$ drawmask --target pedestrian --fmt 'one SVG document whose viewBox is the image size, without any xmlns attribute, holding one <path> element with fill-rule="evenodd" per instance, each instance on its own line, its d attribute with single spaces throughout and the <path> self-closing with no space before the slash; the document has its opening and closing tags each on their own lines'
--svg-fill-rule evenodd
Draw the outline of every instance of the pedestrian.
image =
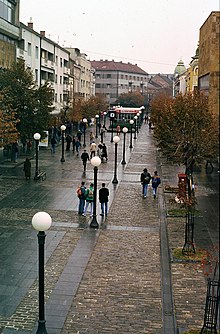
<svg viewBox="0 0 220 334">
<path fill-rule="evenodd" d="M 79 130 L 77 132 L 77 137 L 80 142 L 81 140 L 82 132 Z"/>
<path fill-rule="evenodd" d="M 101 214 L 99 215 L 104 216 L 104 213 L 106 217 L 108 213 L 108 202 L 109 192 L 108 188 L 105 187 L 105 183 L 102 183 L 102 187 L 99 191 L 99 201 L 101 205 Z"/>
<path fill-rule="evenodd" d="M 150 183 L 151 177 L 150 172 L 149 174 L 147 168 L 144 168 L 143 173 L 142 171 L 140 179 L 142 186 L 142 190 L 143 198 L 146 198 L 147 196 L 147 191 L 149 183 Z"/>
<path fill-rule="evenodd" d="M 89 155 L 85 149 L 84 150 L 84 151 L 81 155 L 81 159 L 83 163 L 84 171 L 85 172 L 86 171 L 86 167 L 87 161 L 89 161 L 90 160 Z"/>
<path fill-rule="evenodd" d="M 68 134 L 67 133 L 66 140 L 66 151 L 70 151 L 70 145 L 72 141 L 72 137 Z"/>
<path fill-rule="evenodd" d="M 18 146 L 18 142 L 14 142 L 12 145 L 12 161 L 16 163 L 17 163 L 18 155 L 18 150 L 19 152 Z"/>
<path fill-rule="evenodd" d="M 55 153 L 56 140 L 54 136 L 51 138 L 51 152 L 54 153 Z"/>
<path fill-rule="evenodd" d="M 94 133 L 92 132 L 90 132 L 90 143 L 92 143 L 94 141 L 95 137 Z"/>
<path fill-rule="evenodd" d="M 103 160 L 104 157 L 106 159 L 106 163 L 108 159 L 107 152 L 107 148 L 105 144 L 106 143 L 103 143 L 102 148 L 101 160 Z"/>
<path fill-rule="evenodd" d="M 78 138 L 75 143 L 76 150 L 77 154 L 78 157 L 79 155 L 79 150 L 81 146 L 81 143 Z"/>
<path fill-rule="evenodd" d="M 93 213 L 94 194 L 94 185 L 92 182 L 89 187 L 86 191 L 85 197 L 86 201 L 85 207 L 84 211 L 82 215 L 85 216 L 86 216 L 87 210 L 90 205 L 90 217 L 92 217 Z"/>
<path fill-rule="evenodd" d="M 153 176 L 152 179 L 152 186 L 154 199 L 156 199 L 156 197 L 157 189 L 161 182 L 161 180 L 159 176 L 157 171 L 155 171 Z"/>
<path fill-rule="evenodd" d="M 103 142 L 103 141 L 105 133 L 105 129 L 104 124 L 100 131 L 101 141 L 102 144 Z"/>
<path fill-rule="evenodd" d="M 27 142 L 27 153 L 30 153 L 31 151 L 32 144 L 30 140 Z"/>
<path fill-rule="evenodd" d="M 120 125 L 118 124 L 116 128 L 117 137 L 118 136 L 120 135 L 121 128 L 120 130 Z"/>
<path fill-rule="evenodd" d="M 81 215 L 84 213 L 85 200 L 86 192 L 86 188 L 85 183 L 86 182 L 82 181 L 80 186 L 78 186 L 76 192 L 79 199 L 78 214 Z"/>
<path fill-rule="evenodd" d="M 90 159 L 94 156 L 96 155 L 96 150 L 97 146 L 96 148 L 96 143 L 93 141 L 90 146 Z"/>
<path fill-rule="evenodd" d="M 147 123 L 148 117 L 149 116 L 145 115 L 144 119 L 145 125 Z"/>
<path fill-rule="evenodd" d="M 72 151 L 75 152 L 75 147 L 76 141 L 75 136 L 73 136 L 72 143 Z"/>
<path fill-rule="evenodd" d="M 31 174 L 31 163 L 29 159 L 27 157 L 24 163 L 24 167 L 23 169 L 24 171 L 26 180 L 30 179 L 28 180 L 30 180 Z"/>
</svg>

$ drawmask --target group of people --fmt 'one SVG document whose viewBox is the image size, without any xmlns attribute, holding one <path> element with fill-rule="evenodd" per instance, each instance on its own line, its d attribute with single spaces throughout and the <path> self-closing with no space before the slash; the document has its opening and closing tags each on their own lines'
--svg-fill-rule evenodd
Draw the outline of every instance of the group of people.
<svg viewBox="0 0 220 334">
<path fill-rule="evenodd" d="M 79 203 L 78 212 L 79 215 L 86 216 L 88 208 L 90 209 L 90 217 L 94 216 L 93 215 L 94 205 L 94 184 L 90 182 L 90 185 L 87 189 L 84 181 L 82 181 L 80 186 L 77 188 L 76 192 L 79 199 Z M 102 183 L 102 187 L 99 190 L 99 201 L 101 205 L 101 216 L 107 216 L 108 212 L 108 203 L 109 191 L 106 187 L 105 183 Z"/>
<path fill-rule="evenodd" d="M 153 176 L 148 172 L 147 168 L 144 168 L 143 172 L 142 172 L 140 177 L 140 181 L 142 185 L 142 192 L 143 198 L 145 198 L 147 197 L 147 193 L 148 187 L 151 181 L 151 183 L 153 191 L 153 195 L 154 199 L 156 199 L 157 189 L 161 182 L 161 180 L 160 176 L 159 176 L 157 171 L 155 171 Z"/>
</svg>

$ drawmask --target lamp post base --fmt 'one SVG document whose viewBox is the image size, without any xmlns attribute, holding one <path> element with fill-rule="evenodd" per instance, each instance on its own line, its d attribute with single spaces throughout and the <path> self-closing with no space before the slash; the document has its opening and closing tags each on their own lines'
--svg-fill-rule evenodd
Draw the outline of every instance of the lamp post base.
<svg viewBox="0 0 220 334">
<path fill-rule="evenodd" d="M 48 334 L 48 332 L 47 332 L 45 324 L 47 322 L 44 320 L 38 320 L 38 328 L 36 334 Z"/>
<path fill-rule="evenodd" d="M 93 228 L 99 228 L 99 225 L 97 221 L 96 216 L 93 216 L 92 220 L 90 224 L 90 227 Z"/>
<path fill-rule="evenodd" d="M 117 184 L 118 182 L 117 177 L 114 177 L 112 181 L 113 184 Z"/>
<path fill-rule="evenodd" d="M 126 164 L 126 161 L 124 160 L 122 160 L 121 164 L 124 165 Z"/>
<path fill-rule="evenodd" d="M 86 147 L 86 144 L 83 144 L 83 147 Z"/>
<path fill-rule="evenodd" d="M 65 159 L 63 158 L 62 157 L 60 161 L 62 162 L 65 162 Z"/>
</svg>

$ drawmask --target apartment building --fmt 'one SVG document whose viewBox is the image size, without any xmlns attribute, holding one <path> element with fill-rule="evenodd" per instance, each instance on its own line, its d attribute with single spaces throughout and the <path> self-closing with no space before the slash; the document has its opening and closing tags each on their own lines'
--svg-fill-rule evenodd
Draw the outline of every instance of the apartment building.
<svg viewBox="0 0 220 334">
<path fill-rule="evenodd" d="M 105 95 L 110 105 L 114 104 L 119 96 L 123 93 L 133 92 L 138 91 L 144 95 L 148 92 L 147 91 L 148 73 L 143 70 L 136 65 L 129 63 L 118 62 L 106 60 L 102 60 L 98 61 L 94 60 L 90 62 L 95 71 L 95 94 L 101 94 Z"/>
<path fill-rule="evenodd" d="M 199 42 L 199 51 L 198 74 L 198 83 L 199 91 L 203 92 L 209 96 L 209 101 L 210 109 L 214 114 L 219 114 L 219 107 L 220 109 L 219 100 L 220 92 L 219 88 L 220 82 L 220 11 L 213 11 L 209 16 L 200 29 Z"/>
<path fill-rule="evenodd" d="M 91 64 L 91 63 L 86 57 L 88 56 L 84 53 L 81 53 L 79 49 L 77 48 L 72 48 L 66 47 L 65 49 L 70 53 L 70 57 L 73 63 L 73 65 L 71 69 L 72 77 L 73 83 L 74 81 L 74 86 L 75 90 L 74 91 L 75 99 L 80 98 L 86 101 L 93 95 L 94 95 L 94 81 L 93 76 L 94 78 L 93 70 Z"/>
<path fill-rule="evenodd" d="M 32 21 L 26 25 L 20 22 L 20 36 L 17 48 L 17 58 L 23 59 L 27 67 L 32 70 L 35 81 L 38 86 L 42 85 L 46 82 L 49 82 L 54 93 L 54 114 L 59 114 L 62 109 L 68 104 L 70 91 L 69 79 L 70 71 L 70 56 L 69 52 L 45 36 L 45 31 L 40 31 L 40 33 L 34 31 Z"/>
<path fill-rule="evenodd" d="M 0 68 L 10 68 L 11 64 L 15 62 L 16 58 L 16 45 L 19 38 L 19 0 L 0 0 Z"/>
</svg>

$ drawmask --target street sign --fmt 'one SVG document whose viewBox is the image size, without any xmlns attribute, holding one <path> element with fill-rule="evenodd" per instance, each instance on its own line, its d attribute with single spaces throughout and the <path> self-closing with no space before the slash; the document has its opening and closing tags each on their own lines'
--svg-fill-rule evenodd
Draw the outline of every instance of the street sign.
<svg viewBox="0 0 220 334">
<path fill-rule="evenodd" d="M 110 118 L 114 118 L 115 117 L 115 113 L 110 113 Z"/>
</svg>

